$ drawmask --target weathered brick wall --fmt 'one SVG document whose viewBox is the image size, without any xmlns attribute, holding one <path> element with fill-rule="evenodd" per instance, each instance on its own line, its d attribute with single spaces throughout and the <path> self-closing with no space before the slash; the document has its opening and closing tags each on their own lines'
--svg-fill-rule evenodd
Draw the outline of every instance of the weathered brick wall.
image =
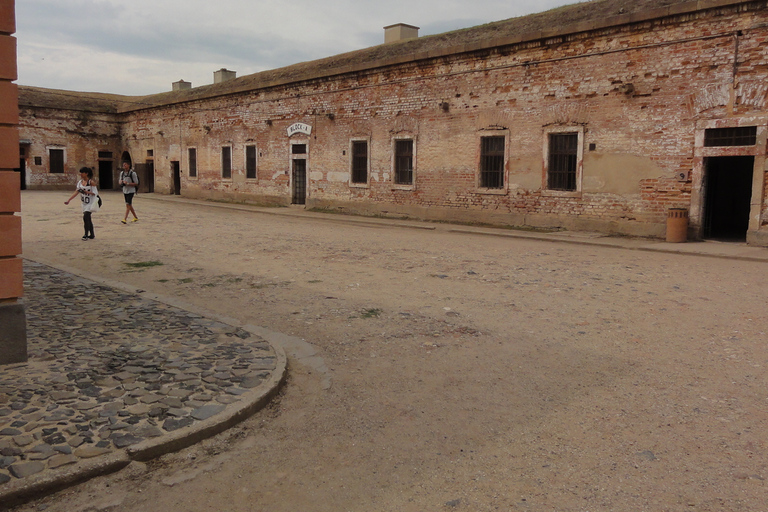
<svg viewBox="0 0 768 512">
<path fill-rule="evenodd" d="M 65 110 L 45 108 L 23 107 L 20 113 L 21 120 L 20 135 L 22 141 L 28 141 L 26 164 L 27 188 L 32 190 L 37 189 L 74 189 L 79 169 L 85 166 L 94 168 L 98 180 L 98 152 L 111 152 L 115 160 L 114 169 L 114 184 L 118 183 L 116 177 L 120 155 L 122 151 L 119 134 L 119 122 L 115 115 L 73 110 Z M 50 173 L 49 148 L 60 148 L 65 150 L 64 173 Z"/>
<path fill-rule="evenodd" d="M 753 2 L 491 49 L 379 67 L 352 73 L 122 114 L 119 149 L 129 151 L 135 163 L 153 162 L 155 170 L 155 192 L 168 193 L 174 189 L 172 170 L 175 164 L 182 170 L 181 193 L 186 196 L 285 204 L 291 201 L 291 142 L 304 141 L 308 146 L 308 205 L 367 214 L 409 215 L 430 218 L 598 230 L 643 235 L 663 235 L 668 207 L 689 207 L 702 192 L 702 159 L 695 155 L 696 134 L 704 120 L 749 118 L 751 123 L 768 126 L 767 2 Z M 579 190 L 562 194 L 547 190 L 544 154 L 548 131 L 562 126 L 582 133 L 583 160 Z M 505 187 L 501 190 L 479 189 L 480 138 L 489 135 L 506 136 Z M 76 119 L 41 120 L 35 127 L 42 141 L 63 135 L 67 144 L 91 145 L 101 136 L 110 137 L 108 118 L 81 141 Z M 398 136 L 414 139 L 415 182 L 412 187 L 393 186 L 393 144 Z M 351 139 L 367 139 L 370 149 L 370 182 L 364 186 L 350 185 Z M 245 146 L 257 146 L 258 179 L 245 178 Z M 221 179 L 221 147 L 232 148 L 232 179 Z M 285 130 L 297 121 L 312 126 L 312 134 L 289 137 Z M 188 148 L 197 150 L 197 177 L 189 176 Z M 768 223 L 768 209 L 763 198 L 760 225 Z M 700 223 L 697 212 L 692 212 L 692 223 Z"/>
</svg>

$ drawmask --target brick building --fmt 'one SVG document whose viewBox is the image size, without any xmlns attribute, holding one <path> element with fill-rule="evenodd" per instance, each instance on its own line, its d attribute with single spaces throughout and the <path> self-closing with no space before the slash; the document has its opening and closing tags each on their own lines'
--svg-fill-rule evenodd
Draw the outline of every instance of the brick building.
<svg viewBox="0 0 768 512">
<path fill-rule="evenodd" d="M 26 185 L 30 188 L 71 187 L 80 165 L 98 166 L 102 189 L 115 184 L 118 161 L 128 157 L 142 174 L 142 187 L 191 197 L 285 205 L 294 204 L 352 213 L 662 236 L 669 207 L 690 209 L 690 237 L 746 239 L 753 244 L 768 245 L 768 206 L 766 202 L 766 139 L 768 135 L 768 1 L 684 0 L 596 0 L 541 13 L 428 37 L 416 37 L 416 26 L 387 26 L 387 44 L 238 78 L 229 70 L 218 70 L 213 84 L 194 88 L 182 80 L 165 93 L 142 97 L 79 93 L 27 87 L 20 88 L 21 142 Z"/>
</svg>

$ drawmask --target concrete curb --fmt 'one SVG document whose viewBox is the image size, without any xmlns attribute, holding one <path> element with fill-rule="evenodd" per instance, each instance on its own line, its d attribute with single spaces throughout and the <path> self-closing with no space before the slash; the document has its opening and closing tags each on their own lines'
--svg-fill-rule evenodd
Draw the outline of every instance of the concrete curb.
<svg viewBox="0 0 768 512">
<path fill-rule="evenodd" d="M 78 462 L 73 465 L 51 470 L 37 476 L 31 476 L 4 484 L 0 488 L 0 511 L 58 491 L 97 476 L 101 476 L 121 470 L 133 461 L 146 461 L 171 452 L 177 451 L 220 433 L 251 416 L 266 406 L 277 394 L 285 382 L 287 373 L 287 356 L 282 346 L 269 342 L 276 355 L 275 368 L 267 380 L 240 396 L 240 402 L 227 405 L 224 410 L 207 419 L 153 439 L 149 439 L 115 452 L 95 457 L 91 460 Z M 234 319 L 221 317 L 212 313 L 201 311 L 177 301 L 147 293 L 125 284 L 86 276 L 74 269 L 42 261 L 37 262 L 105 285 L 141 295 L 146 298 L 160 302 L 235 326 L 262 338 L 281 335 L 250 325 L 243 325 Z"/>
</svg>

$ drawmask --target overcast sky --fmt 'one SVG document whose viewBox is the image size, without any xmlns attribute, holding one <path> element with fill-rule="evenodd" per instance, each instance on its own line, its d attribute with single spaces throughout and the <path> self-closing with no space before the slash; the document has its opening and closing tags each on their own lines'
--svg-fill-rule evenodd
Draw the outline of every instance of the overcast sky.
<svg viewBox="0 0 768 512">
<path fill-rule="evenodd" d="M 192 83 L 193 87 L 212 83 L 214 71 L 225 68 L 236 71 L 239 76 L 342 53 L 383 43 L 384 26 L 402 22 L 420 27 L 420 37 L 546 10 L 577 0 L 391 0 L 373 2 L 362 0 L 292 0 L 288 2 L 259 0 L 16 0 L 19 84 L 69 90 L 141 95 L 168 91 L 173 82 L 183 79 Z"/>
</svg>

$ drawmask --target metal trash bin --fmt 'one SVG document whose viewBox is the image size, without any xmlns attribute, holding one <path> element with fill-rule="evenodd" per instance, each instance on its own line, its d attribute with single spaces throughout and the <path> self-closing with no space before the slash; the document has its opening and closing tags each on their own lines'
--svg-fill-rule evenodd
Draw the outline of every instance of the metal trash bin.
<svg viewBox="0 0 768 512">
<path fill-rule="evenodd" d="M 679 243 L 687 241 L 687 237 L 689 214 L 688 209 L 684 208 L 669 208 L 668 213 L 666 231 L 666 242 Z"/>
</svg>

